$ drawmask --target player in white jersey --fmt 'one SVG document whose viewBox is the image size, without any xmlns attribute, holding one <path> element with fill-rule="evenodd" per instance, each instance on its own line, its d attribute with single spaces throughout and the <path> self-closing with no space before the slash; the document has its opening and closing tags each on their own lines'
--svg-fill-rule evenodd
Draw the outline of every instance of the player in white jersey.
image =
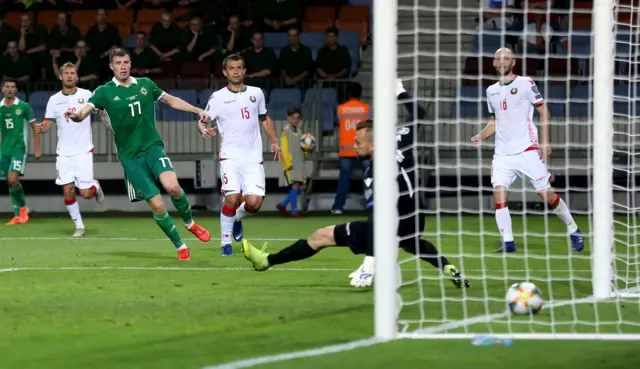
<svg viewBox="0 0 640 369">
<path fill-rule="evenodd" d="M 512 51 L 506 47 L 496 51 L 493 63 L 500 80 L 486 89 L 490 119 L 486 127 L 471 140 L 475 147 L 482 141 L 495 134 L 495 148 L 491 172 L 491 180 L 493 188 L 496 211 L 496 221 L 502 237 L 502 246 L 494 252 L 516 252 L 516 247 L 512 232 L 512 223 L 508 207 L 508 190 L 518 176 L 528 179 L 543 201 L 549 204 L 556 214 L 566 224 L 574 252 L 581 252 L 584 247 L 584 239 L 567 206 L 551 187 L 551 176 L 545 162 L 551 153 L 549 142 L 549 115 L 541 93 L 532 78 L 514 75 L 513 70 L 515 63 Z M 541 124 L 541 141 L 538 140 L 538 130 L 533 121 L 534 109 L 539 112 Z"/>
<path fill-rule="evenodd" d="M 78 76 L 76 66 L 71 63 L 66 63 L 60 67 L 60 78 L 62 82 L 62 90 L 49 98 L 43 123 L 37 125 L 36 130 L 44 133 L 48 132 L 54 122 L 57 126 L 57 134 L 56 167 L 57 175 L 56 184 L 63 187 L 64 201 L 68 211 L 76 226 L 73 236 L 78 237 L 84 236 L 85 230 L 76 197 L 76 187 L 81 196 L 86 199 L 95 198 L 98 204 L 102 204 L 104 200 L 104 194 L 98 181 L 94 180 L 93 165 L 93 153 L 94 147 L 92 142 L 91 117 L 87 117 L 80 124 L 65 119 L 64 114 L 67 110 L 79 111 L 85 106 L 92 94 L 91 91 L 77 87 Z"/>
<path fill-rule="evenodd" d="M 212 94 L 205 110 L 214 122 L 215 128 L 208 128 L 206 123 L 199 122 L 198 126 L 204 138 L 213 137 L 216 127 L 221 137 L 221 143 L 219 156 L 222 191 L 225 198 L 220 217 L 221 235 L 221 256 L 232 256 L 232 236 L 239 243 L 243 237 L 242 219 L 250 214 L 254 214 L 260 209 L 265 193 L 265 176 L 263 164 L 263 152 L 260 125 L 264 128 L 271 142 L 271 149 L 276 159 L 281 160 L 281 154 L 274 124 L 267 114 L 264 92 L 258 87 L 248 86 L 243 83 L 246 70 L 244 59 L 235 53 L 225 58 L 223 62 L 223 72 L 227 78 L 228 85 Z M 240 203 L 242 194 L 244 202 Z"/>
</svg>

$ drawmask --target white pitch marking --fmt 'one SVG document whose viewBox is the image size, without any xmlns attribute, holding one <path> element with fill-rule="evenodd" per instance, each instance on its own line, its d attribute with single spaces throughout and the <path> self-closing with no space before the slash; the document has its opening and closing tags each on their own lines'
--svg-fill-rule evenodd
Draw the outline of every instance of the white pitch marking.
<svg viewBox="0 0 640 369">
<path fill-rule="evenodd" d="M 166 238 L 146 238 L 124 237 L 84 237 L 80 238 L 68 237 L 0 237 L 0 241 L 51 241 L 55 240 L 94 241 L 164 241 L 169 240 Z M 251 238 L 250 241 L 296 241 L 301 238 Z M 191 241 L 195 241 L 199 239 L 195 238 L 184 238 L 184 240 Z M 210 238 L 213 240 L 220 240 L 220 238 Z"/>
</svg>

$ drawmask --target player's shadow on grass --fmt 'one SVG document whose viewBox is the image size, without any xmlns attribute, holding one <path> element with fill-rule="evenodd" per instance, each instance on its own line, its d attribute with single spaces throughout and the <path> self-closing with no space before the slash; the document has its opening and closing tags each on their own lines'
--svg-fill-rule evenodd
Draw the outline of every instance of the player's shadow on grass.
<svg viewBox="0 0 640 369">
<path fill-rule="evenodd" d="M 153 252 L 128 251 L 130 252 L 105 252 L 104 254 L 111 256 L 119 257 L 123 257 L 135 259 L 157 259 L 172 260 L 170 256 L 164 253 Z"/>
</svg>

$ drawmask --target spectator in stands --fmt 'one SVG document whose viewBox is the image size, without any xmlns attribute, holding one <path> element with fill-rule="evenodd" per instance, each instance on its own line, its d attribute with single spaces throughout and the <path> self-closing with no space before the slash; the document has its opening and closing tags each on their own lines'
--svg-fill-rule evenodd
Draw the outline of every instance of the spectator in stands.
<svg viewBox="0 0 640 369">
<path fill-rule="evenodd" d="M 291 27 L 297 27 L 298 19 L 298 8 L 295 0 L 263 0 L 264 10 L 264 32 L 286 32 Z"/>
<path fill-rule="evenodd" d="M 267 88 L 266 80 L 274 77 L 278 62 L 278 60 L 273 50 L 264 47 L 264 37 L 263 33 L 258 31 L 253 33 L 252 40 L 253 47 L 244 53 L 243 56 L 246 62 L 246 77 L 252 80 L 249 84 L 253 84 L 263 88 Z"/>
<path fill-rule="evenodd" d="M 77 27 L 68 23 L 68 17 L 66 12 L 61 11 L 57 15 L 57 23 L 51 30 L 49 41 L 49 46 L 52 57 L 57 58 L 60 65 L 64 64 L 66 62 L 74 60 L 75 56 L 75 48 L 76 44 L 81 38 L 80 32 Z"/>
<path fill-rule="evenodd" d="M 311 70 L 313 61 L 311 49 L 305 45 L 300 43 L 299 36 L 299 30 L 296 28 L 292 28 L 288 30 L 289 45 L 283 47 L 280 53 L 280 57 L 279 64 L 282 76 L 286 86 L 298 86 L 299 88 L 303 88 L 304 82 L 308 77 Z"/>
<path fill-rule="evenodd" d="M 45 79 L 47 71 L 50 66 L 50 57 L 47 51 L 47 45 L 48 33 L 45 27 L 41 25 L 34 25 L 29 15 L 24 13 L 21 17 L 21 26 L 19 31 L 18 44 L 18 51 L 25 54 L 31 59 L 31 63 L 36 73 L 32 75 L 32 79 Z"/>
<path fill-rule="evenodd" d="M 557 15 L 549 11 L 554 4 L 548 4 L 548 0 L 524 0 L 525 20 L 524 31 L 519 40 L 521 45 L 528 48 L 532 51 L 540 51 L 544 52 L 553 32 L 552 26 L 557 24 Z M 550 21 L 549 25 L 546 20 Z"/>
<path fill-rule="evenodd" d="M 202 26 L 201 18 L 195 17 L 190 20 L 189 29 L 186 36 L 185 60 L 196 60 L 200 62 L 210 59 L 216 51 L 217 46 L 216 38 L 214 34 L 208 30 L 204 30 Z"/>
<path fill-rule="evenodd" d="M 231 15 L 229 18 L 226 35 L 224 43 L 226 45 L 226 49 L 229 54 L 242 52 L 251 47 L 251 43 L 249 39 L 249 32 L 247 24 L 250 26 L 253 22 L 249 21 L 240 22 L 238 15 Z"/>
<path fill-rule="evenodd" d="M 322 86 L 329 87 L 336 87 L 337 89 L 339 102 L 344 102 L 346 98 L 345 93 L 345 85 L 336 81 L 338 79 L 348 79 L 350 75 L 351 59 L 348 49 L 337 42 L 339 30 L 334 27 L 328 27 L 326 33 L 325 42 L 325 46 L 319 50 L 316 60 L 316 71 L 319 79 L 325 81 Z"/>
<path fill-rule="evenodd" d="M 108 65 L 108 54 L 111 49 L 122 46 L 122 42 L 120 34 L 117 28 L 113 25 L 107 22 L 107 12 L 103 9 L 98 9 L 96 13 L 96 23 L 89 28 L 85 39 L 86 45 L 91 52 L 100 58 L 100 74 L 105 75 L 109 75 L 110 71 Z"/>
<path fill-rule="evenodd" d="M 136 33 L 136 48 L 130 53 L 131 61 L 131 75 L 143 77 L 155 74 L 161 74 L 163 71 L 160 65 L 161 61 L 157 54 L 153 52 L 150 48 L 146 46 L 147 42 L 147 37 L 146 33 L 140 31 Z"/>
<path fill-rule="evenodd" d="M 513 13 L 514 5 L 514 0 L 482 0 L 483 4 L 482 21 L 482 26 L 484 29 L 503 30 L 508 30 L 512 28 L 514 21 Z M 504 15 L 502 8 L 506 8 Z"/>
<path fill-rule="evenodd" d="M 358 160 L 354 148 L 356 128 L 357 123 L 364 120 L 370 119 L 370 106 L 366 103 L 361 101 L 362 91 L 362 86 L 358 83 L 349 83 L 347 89 L 349 100 L 338 107 L 339 133 L 339 165 L 340 169 L 336 196 L 332 208 L 331 213 L 337 215 L 342 214 L 348 195 L 353 168 L 357 165 L 361 166 L 363 173 L 372 163 L 367 160 Z"/>
<path fill-rule="evenodd" d="M 183 32 L 180 28 L 174 21 L 170 13 L 165 11 L 162 14 L 159 22 L 153 25 L 149 37 L 149 41 L 150 47 L 162 61 L 170 61 L 175 59 L 179 56 L 180 50 L 180 46 L 183 41 Z"/>
<path fill-rule="evenodd" d="M 4 77 L 9 77 L 21 82 L 25 82 L 30 80 L 34 74 L 34 72 L 30 58 L 18 51 L 18 45 L 17 41 L 9 41 L 7 44 L 7 51 L 0 59 L 0 74 Z"/>
<path fill-rule="evenodd" d="M 79 40 L 76 44 L 74 54 L 74 58 L 71 62 L 76 65 L 79 82 L 81 82 L 84 87 L 92 87 L 96 86 L 99 79 L 100 67 L 100 63 L 101 61 L 99 55 L 94 52 L 87 50 L 87 45 L 85 41 Z M 57 78 L 60 78 L 60 74 L 59 66 L 63 64 L 54 55 L 53 62 L 53 70 L 55 73 Z"/>
<path fill-rule="evenodd" d="M 12 27 L 6 24 L 0 18 L 0 49 L 3 53 L 6 52 L 7 47 L 7 43 L 10 41 L 17 40 L 18 39 L 16 30 Z"/>
</svg>

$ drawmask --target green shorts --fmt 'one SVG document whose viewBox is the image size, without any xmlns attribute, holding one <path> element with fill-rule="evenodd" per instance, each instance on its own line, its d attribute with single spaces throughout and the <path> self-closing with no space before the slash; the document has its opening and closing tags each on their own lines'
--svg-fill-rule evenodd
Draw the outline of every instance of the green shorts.
<svg viewBox="0 0 640 369">
<path fill-rule="evenodd" d="M 125 181 L 130 201 L 133 202 L 148 200 L 161 193 L 156 183 L 161 173 L 168 171 L 174 171 L 171 161 L 161 147 L 153 147 L 139 157 L 131 159 L 120 159 L 124 171 L 125 177 Z"/>
<path fill-rule="evenodd" d="M 0 178 L 6 178 L 10 172 L 16 172 L 23 177 L 26 164 L 27 155 L 25 154 L 20 156 L 19 155 L 7 156 L 0 156 Z"/>
</svg>

